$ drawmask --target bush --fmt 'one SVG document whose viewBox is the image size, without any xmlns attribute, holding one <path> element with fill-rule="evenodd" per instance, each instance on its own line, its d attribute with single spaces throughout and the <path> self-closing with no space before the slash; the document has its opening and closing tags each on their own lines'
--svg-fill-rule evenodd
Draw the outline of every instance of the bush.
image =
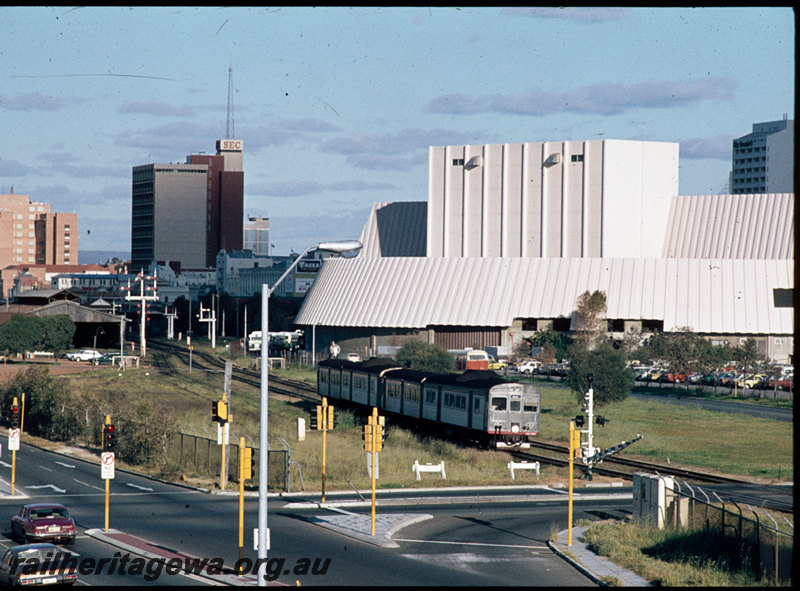
<svg viewBox="0 0 800 591">
<path fill-rule="evenodd" d="M 411 340 L 401 347 L 397 354 L 396 359 L 397 363 L 405 368 L 409 369 L 434 373 L 450 373 L 456 370 L 456 357 L 437 344 L 427 344 L 417 340 Z"/>
</svg>

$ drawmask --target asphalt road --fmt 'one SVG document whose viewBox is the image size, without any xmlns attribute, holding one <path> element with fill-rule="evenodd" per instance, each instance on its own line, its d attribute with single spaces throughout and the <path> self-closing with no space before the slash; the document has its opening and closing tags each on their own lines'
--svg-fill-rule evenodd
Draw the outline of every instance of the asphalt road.
<svg viewBox="0 0 800 591">
<path fill-rule="evenodd" d="M 397 499 L 395 505 L 378 508 L 380 512 L 415 511 L 431 513 L 435 518 L 407 527 L 395 535 L 398 548 L 383 548 L 325 528 L 312 521 L 315 515 L 328 514 L 334 509 L 313 506 L 297 509 L 288 504 L 297 498 L 270 497 L 271 567 L 278 576 L 274 582 L 292 585 L 412 585 L 507 586 L 511 585 L 584 586 L 593 583 L 545 547 L 552 527 L 566 527 L 566 507 L 563 491 L 555 494 L 557 499 L 543 500 L 554 491 L 534 491 L 526 498 L 510 498 L 501 503 L 495 495 L 462 495 L 442 504 L 442 493 L 431 498 Z M 69 549 L 83 559 L 106 560 L 105 567 L 81 577 L 79 584 L 106 585 L 194 585 L 205 582 L 192 575 L 126 571 L 120 567 L 124 552 L 85 534 L 86 530 L 104 527 L 105 492 L 99 465 L 23 445 L 16 458 L 15 496 L 8 495 L 11 472 L 9 451 L 0 458 L 0 518 L 4 522 L 0 544 L 11 546 L 9 520 L 22 503 L 51 500 L 68 506 L 79 528 L 78 540 Z M 238 558 L 238 495 L 209 494 L 119 471 L 110 486 L 109 526 L 158 545 L 198 557 L 218 558 L 231 567 Z M 257 553 L 252 548 L 252 529 L 257 521 L 257 497 L 246 497 L 244 557 L 255 560 Z M 575 518 L 627 506 L 629 501 L 599 500 L 581 504 Z M 297 569 L 308 564 L 315 568 Z"/>
</svg>

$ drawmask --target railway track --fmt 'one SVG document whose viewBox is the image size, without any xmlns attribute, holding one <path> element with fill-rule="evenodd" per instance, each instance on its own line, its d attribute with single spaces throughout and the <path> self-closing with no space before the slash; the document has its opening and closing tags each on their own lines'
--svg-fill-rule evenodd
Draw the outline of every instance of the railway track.
<svg viewBox="0 0 800 591">
<path fill-rule="evenodd" d="M 595 474 L 631 480 L 636 472 L 654 473 L 680 479 L 685 482 L 703 485 L 705 491 L 714 491 L 724 498 L 737 498 L 743 502 L 790 512 L 793 508 L 791 488 L 757 484 L 737 478 L 664 464 L 634 459 L 621 456 L 612 456 L 605 459 L 591 470 Z M 566 445 L 542 441 L 532 441 L 530 450 L 505 450 L 515 458 L 527 461 L 535 461 L 561 467 L 568 465 L 568 450 Z M 304 382 L 288 380 L 271 374 L 269 384 L 270 392 L 297 398 L 316 403 L 321 400 L 314 387 Z M 183 347 L 156 341 L 152 341 L 147 344 L 158 352 L 154 357 L 159 370 L 173 375 L 176 371 L 168 360 L 170 355 L 177 357 L 183 364 L 189 365 L 189 352 Z M 192 363 L 199 370 L 224 373 L 225 361 L 213 355 L 201 352 L 193 352 Z M 259 372 L 234 365 L 232 379 L 256 387 L 260 387 L 261 377 Z M 574 465 L 580 471 L 585 467 L 579 460 Z M 736 488 L 737 496 L 733 497 L 730 488 Z"/>
</svg>

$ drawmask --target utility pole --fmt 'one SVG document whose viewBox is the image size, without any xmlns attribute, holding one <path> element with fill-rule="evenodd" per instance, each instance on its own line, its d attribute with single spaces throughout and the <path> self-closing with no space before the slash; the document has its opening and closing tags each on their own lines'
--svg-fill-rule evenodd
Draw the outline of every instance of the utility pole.
<svg viewBox="0 0 800 591">
<path fill-rule="evenodd" d="M 140 354 L 143 359 L 146 355 L 146 341 L 145 336 L 146 314 L 146 302 L 151 300 L 155 301 L 159 298 L 156 293 L 157 289 L 157 270 L 153 276 L 145 276 L 141 271 L 137 276 L 135 280 L 140 282 L 140 295 L 136 296 L 131 294 L 131 286 L 129 281 L 127 288 L 121 288 L 129 293 L 126 294 L 126 300 L 132 301 L 133 300 L 139 301 L 140 313 Z M 146 285 L 147 280 L 153 282 L 151 286 Z M 152 292 L 152 295 L 146 295 L 146 292 Z"/>
</svg>

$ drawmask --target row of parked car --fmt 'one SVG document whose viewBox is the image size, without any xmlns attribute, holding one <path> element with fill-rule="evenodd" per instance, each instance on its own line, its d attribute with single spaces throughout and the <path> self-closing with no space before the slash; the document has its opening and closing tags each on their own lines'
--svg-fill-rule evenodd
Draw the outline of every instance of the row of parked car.
<svg viewBox="0 0 800 591">
<path fill-rule="evenodd" d="M 775 373 L 750 373 L 738 372 L 732 369 L 722 370 L 686 372 L 654 367 L 644 367 L 638 366 L 633 368 L 636 373 L 635 381 L 644 382 L 653 382 L 697 385 L 749 389 L 779 389 L 789 391 L 793 389 L 793 370 L 784 369 L 780 377 L 775 377 Z"/>
<path fill-rule="evenodd" d="M 95 365 L 112 365 L 116 363 L 115 358 L 119 359 L 119 352 L 101 354 L 98 350 L 90 349 L 79 349 L 79 350 L 65 354 L 65 358 L 71 361 L 77 361 L 90 362 Z"/>
</svg>

